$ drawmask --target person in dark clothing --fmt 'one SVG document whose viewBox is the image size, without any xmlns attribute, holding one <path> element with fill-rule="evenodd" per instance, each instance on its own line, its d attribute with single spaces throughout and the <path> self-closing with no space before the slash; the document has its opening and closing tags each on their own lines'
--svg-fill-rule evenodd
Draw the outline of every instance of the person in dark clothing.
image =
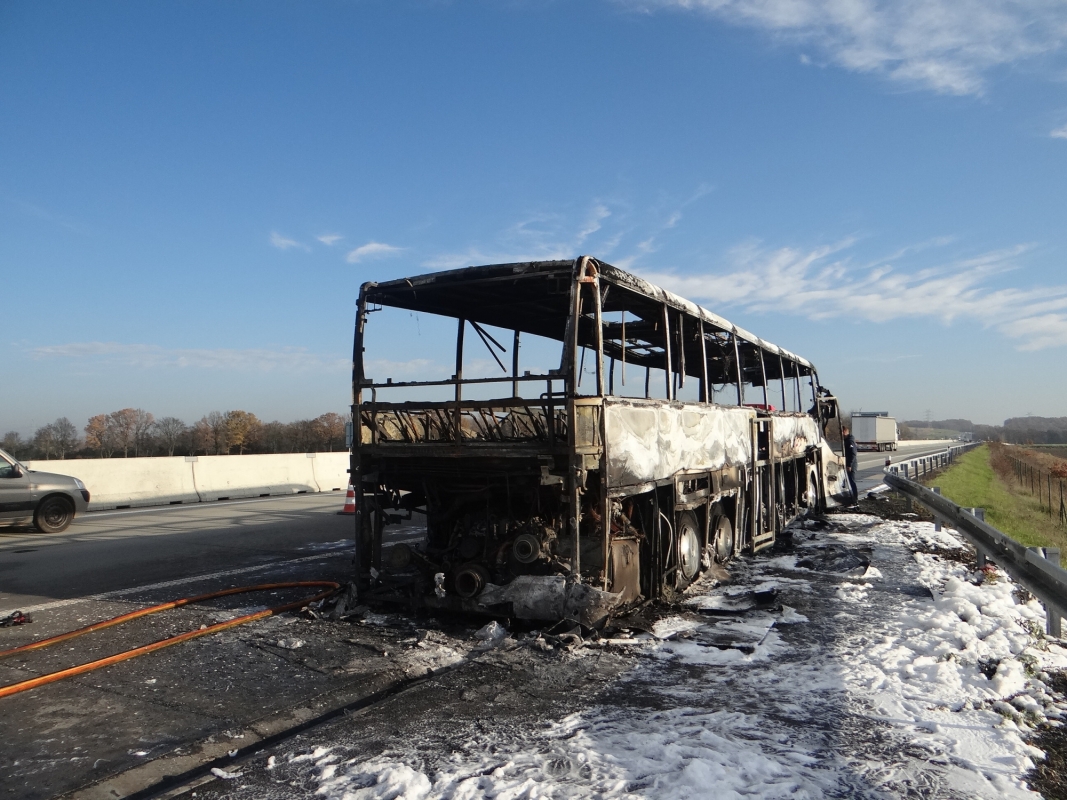
<svg viewBox="0 0 1067 800">
<path fill-rule="evenodd" d="M 843 439 L 845 460 L 846 472 L 852 495 L 852 503 L 858 502 L 858 492 L 855 477 L 857 465 L 858 451 L 856 442 L 848 426 L 842 426 L 841 431 Z"/>
</svg>

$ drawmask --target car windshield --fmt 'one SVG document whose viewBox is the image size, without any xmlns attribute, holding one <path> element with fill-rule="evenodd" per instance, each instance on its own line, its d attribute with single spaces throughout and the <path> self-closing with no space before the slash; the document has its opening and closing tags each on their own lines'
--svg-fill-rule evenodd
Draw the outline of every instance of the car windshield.
<svg viewBox="0 0 1067 800">
<path fill-rule="evenodd" d="M 27 469 L 24 464 L 20 462 L 4 450 L 0 449 L 0 459 L 5 460 L 13 464 L 18 464 L 23 470 Z"/>
</svg>

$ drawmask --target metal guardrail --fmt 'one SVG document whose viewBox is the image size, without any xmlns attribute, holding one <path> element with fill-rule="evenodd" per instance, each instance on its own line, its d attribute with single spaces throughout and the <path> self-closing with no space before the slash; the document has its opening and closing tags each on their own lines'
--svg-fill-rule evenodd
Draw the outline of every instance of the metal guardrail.
<svg viewBox="0 0 1067 800">
<path fill-rule="evenodd" d="M 1059 549 L 1027 547 L 1010 538 L 968 510 L 961 507 L 919 483 L 887 469 L 884 480 L 891 488 L 919 502 L 933 513 L 937 519 L 953 527 L 968 539 L 977 552 L 979 567 L 989 560 L 1005 569 L 1014 581 L 1030 591 L 1046 607 L 1046 630 L 1050 636 L 1061 637 L 1061 619 L 1067 616 L 1067 571 L 1059 567 Z"/>
<path fill-rule="evenodd" d="M 980 445 L 980 441 L 957 445 L 953 445 L 938 453 L 917 457 L 892 464 L 887 464 L 885 472 L 893 474 L 901 474 L 906 478 L 915 478 L 929 473 L 948 465 L 960 454 Z"/>
</svg>

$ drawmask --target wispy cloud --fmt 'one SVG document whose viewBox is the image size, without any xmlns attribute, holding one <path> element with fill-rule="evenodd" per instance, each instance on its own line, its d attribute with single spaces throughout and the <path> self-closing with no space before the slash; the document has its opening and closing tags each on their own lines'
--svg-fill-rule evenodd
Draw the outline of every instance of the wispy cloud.
<svg viewBox="0 0 1067 800">
<path fill-rule="evenodd" d="M 109 342 L 75 342 L 56 345 L 39 346 L 31 349 L 31 355 L 38 359 L 75 359 L 80 362 L 93 361 L 140 368 L 193 368 L 248 371 L 285 371 L 289 372 L 344 371 L 351 369 L 351 360 L 315 354 L 304 348 L 289 347 L 278 350 L 260 349 L 227 349 L 164 348 L 158 345 Z"/>
<path fill-rule="evenodd" d="M 309 249 L 305 245 L 293 239 L 283 236 L 276 231 L 272 231 L 269 237 L 269 243 L 274 247 L 284 251 L 293 248 Z"/>
<path fill-rule="evenodd" d="M 621 268 L 630 269 L 639 259 L 656 251 L 659 246 L 658 240 L 665 233 L 675 228 L 683 218 L 685 209 L 712 191 L 712 187 L 706 184 L 701 184 L 688 198 L 676 204 L 667 206 L 667 211 L 661 211 L 654 215 L 657 219 L 647 237 L 637 242 L 633 251 L 628 255 L 614 259 L 614 263 Z"/>
<path fill-rule="evenodd" d="M 1067 123 L 1061 127 L 1053 130 L 1048 134 L 1053 138 L 1067 139 Z"/>
<path fill-rule="evenodd" d="M 856 72 L 881 74 L 894 81 L 947 94 L 972 95 L 983 93 L 986 73 L 994 68 L 1036 58 L 1060 50 L 1067 39 L 1067 5 L 1059 0 L 616 0 L 624 5 L 644 10 L 674 8 L 700 12 L 736 25 L 764 30 L 782 42 L 811 48 L 829 62 Z"/>
<path fill-rule="evenodd" d="M 368 359 L 364 365 L 365 374 L 373 379 L 382 380 L 388 377 L 415 380 L 427 380 L 439 376 L 447 377 L 447 367 L 429 359 L 417 358 L 404 361 L 399 361 L 384 359 Z"/>
<path fill-rule="evenodd" d="M 907 360 L 919 359 L 924 357 L 923 354 L 904 354 L 906 355 L 883 356 L 874 355 L 868 356 L 857 356 L 843 359 L 843 363 L 872 363 L 885 364 L 894 363 Z"/>
<path fill-rule="evenodd" d="M 349 251 L 346 257 L 348 263 L 357 263 L 368 258 L 373 258 L 387 256 L 395 254 L 403 250 L 403 248 L 379 242 L 371 241 L 366 244 Z"/>
<path fill-rule="evenodd" d="M 339 234 L 329 233 L 315 237 L 318 241 L 328 246 L 333 245 L 345 237 Z"/>
<path fill-rule="evenodd" d="M 4 198 L 23 213 L 34 218 L 54 224 L 80 234 L 86 234 L 92 232 L 85 224 L 77 220 L 54 212 L 33 203 L 11 198 Z"/>
<path fill-rule="evenodd" d="M 601 203 L 596 203 L 587 218 L 585 223 L 577 233 L 576 244 L 580 246 L 592 235 L 601 230 L 603 221 L 611 216 L 611 212 L 605 204 Z"/>
<path fill-rule="evenodd" d="M 807 251 L 794 248 L 766 250 L 753 243 L 736 248 L 731 254 L 733 268 L 723 273 L 684 275 L 668 271 L 650 271 L 642 273 L 650 280 L 691 299 L 714 301 L 717 306 L 732 305 L 756 312 L 790 313 L 814 319 L 849 318 L 880 322 L 912 318 L 934 318 L 946 323 L 968 318 L 1018 341 L 1020 350 L 1033 350 L 1067 345 L 1067 284 L 1026 289 L 993 287 L 993 278 L 1018 268 L 1018 258 L 1030 248 L 1022 246 L 991 252 L 972 258 L 954 260 L 937 267 L 906 272 L 886 262 L 855 266 L 848 254 L 855 241 L 848 240 Z"/>
<path fill-rule="evenodd" d="M 659 237 L 679 225 L 688 206 L 713 191 L 711 186 L 703 184 L 683 198 L 662 198 L 650 208 L 636 209 L 620 199 L 592 201 L 585 210 L 549 211 L 539 210 L 506 227 L 487 242 L 475 244 L 463 250 L 437 254 L 422 261 L 422 266 L 437 269 L 445 269 L 478 264 L 520 262 L 535 260 L 567 260 L 583 254 L 591 254 L 626 268 L 658 248 Z"/>
<path fill-rule="evenodd" d="M 605 256 L 617 245 L 622 234 L 617 227 L 610 231 L 606 229 L 606 223 L 616 218 L 617 214 L 608 203 L 599 200 L 593 202 L 586 212 L 568 213 L 553 211 L 538 211 L 505 228 L 488 243 L 473 245 L 465 250 L 439 254 L 424 260 L 422 266 L 438 269 L 446 269 L 478 264 L 520 262 L 535 260 L 566 260 L 595 248 L 596 255 Z"/>
</svg>

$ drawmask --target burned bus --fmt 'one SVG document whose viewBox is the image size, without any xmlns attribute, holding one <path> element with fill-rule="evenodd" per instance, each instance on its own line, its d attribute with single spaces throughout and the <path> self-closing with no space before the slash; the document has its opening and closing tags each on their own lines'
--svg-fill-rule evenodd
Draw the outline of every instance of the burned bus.
<svg viewBox="0 0 1067 800">
<path fill-rule="evenodd" d="M 749 333 L 706 309 L 605 262 L 586 256 L 575 259 L 471 267 L 361 286 L 353 356 L 353 435 L 351 473 L 357 499 L 356 581 L 364 597 L 405 595 L 425 605 L 535 619 L 571 618 L 595 626 L 616 610 L 650 599 L 671 599 L 717 563 L 769 547 L 787 524 L 806 511 L 824 508 L 849 495 L 842 459 L 824 440 L 825 424 L 837 415 L 836 399 L 820 385 L 812 363 Z M 399 542 L 389 532 L 413 514 L 425 519 L 425 539 Z M 415 356 L 433 350 L 439 357 L 390 362 L 373 354 L 400 339 Z M 408 313 L 403 326 L 385 327 L 375 340 L 375 313 L 387 309 Z M 408 370 L 408 378 L 370 373 L 393 368 Z"/>
</svg>

